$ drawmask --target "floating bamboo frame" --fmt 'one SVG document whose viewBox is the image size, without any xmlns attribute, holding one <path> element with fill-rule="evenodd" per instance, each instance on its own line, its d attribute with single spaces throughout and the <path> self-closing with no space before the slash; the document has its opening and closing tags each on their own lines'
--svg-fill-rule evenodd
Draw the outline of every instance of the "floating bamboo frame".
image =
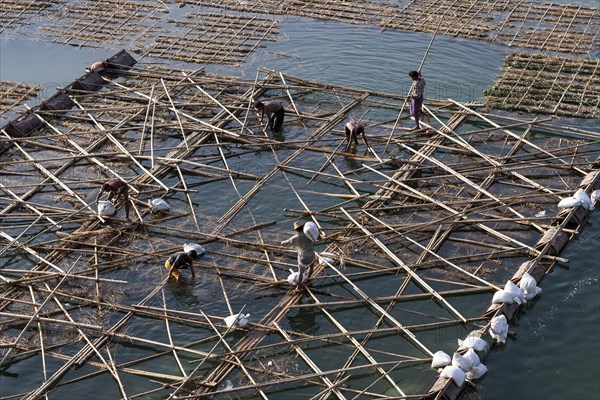
<svg viewBox="0 0 600 400">
<path fill-rule="evenodd" d="M 71 110 L 30 110 L 44 122 L 31 136 L 5 137 L 0 158 L 2 181 L 0 256 L 4 262 L 0 287 L 0 320 L 3 325 L 0 347 L 4 368 L 43 368 L 40 380 L 18 387 L 22 398 L 39 398 L 61 386 L 61 392 L 79 392 L 91 380 L 109 378 L 114 384 L 114 396 L 132 398 L 148 396 L 193 398 L 224 393 L 243 398 L 272 398 L 301 390 L 304 397 L 370 398 L 426 396 L 437 374 L 428 368 L 432 352 L 448 346 L 491 317 L 486 312 L 493 290 L 514 275 L 521 263 L 535 259 L 547 266 L 561 257 L 534 245 L 552 223 L 559 199 L 579 186 L 582 179 L 599 168 L 591 164 L 599 155 L 594 133 L 578 129 L 581 139 L 563 137 L 571 127 L 553 126 L 549 121 L 518 119 L 479 113 L 473 105 L 426 101 L 432 130 L 408 134 L 400 128 L 389 142 L 391 154 L 383 150 L 404 97 L 303 80 L 277 71 L 261 70 L 256 81 L 198 71 L 149 66 L 103 75 L 103 86 L 95 91 L 64 89 L 76 104 Z M 277 244 L 291 232 L 292 221 L 272 210 L 276 225 L 257 212 L 275 194 L 284 204 L 297 205 L 328 234 L 318 253 L 335 261 L 321 261 L 305 295 L 293 294 L 285 279 L 296 266 L 294 250 Z M 136 223 L 124 225 L 122 208 L 104 224 L 81 203 L 92 204 L 100 184 L 118 174 L 130 184 Z M 208 254 L 196 263 L 197 281 L 167 282 L 163 260 L 187 242 L 204 244 Z M 368 111 L 378 119 L 363 119 L 374 155 L 342 152 L 337 145 L 345 122 Z M 289 105 L 282 136 L 267 135 L 249 102 L 256 98 L 277 98 Z M 249 329 L 227 330 L 221 318 L 242 310 L 251 314 Z M 169 215 L 150 214 L 146 199 L 161 196 L 172 205 Z M 80 379 L 72 367 L 87 365 L 88 379 Z M 218 203 L 205 196 L 218 190 Z M 152 145 L 139 146 L 153 132 Z M 534 216 L 544 209 L 549 217 Z M 322 358 L 330 350 L 336 357 Z"/>
</svg>

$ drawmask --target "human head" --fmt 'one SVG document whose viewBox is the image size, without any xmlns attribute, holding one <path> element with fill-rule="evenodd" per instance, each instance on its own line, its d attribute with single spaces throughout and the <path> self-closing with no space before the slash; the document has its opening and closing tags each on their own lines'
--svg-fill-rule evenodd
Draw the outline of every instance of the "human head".
<svg viewBox="0 0 600 400">
<path fill-rule="evenodd" d="M 298 231 L 302 231 L 302 229 L 304 225 L 304 223 L 300 221 L 295 221 L 294 224 L 294 230 Z"/>
<path fill-rule="evenodd" d="M 420 75 L 421 74 L 417 71 L 413 71 L 415 70 L 411 71 L 410 71 L 408 75 L 414 80 L 415 80 L 419 79 Z"/>
<path fill-rule="evenodd" d="M 264 103 L 263 103 L 259 100 L 258 100 L 254 103 L 254 107 L 259 110 L 264 108 Z"/>
<path fill-rule="evenodd" d="M 106 191 L 106 192 L 110 191 L 111 187 L 109 183 L 104 183 L 102 186 L 102 191 Z"/>
<path fill-rule="evenodd" d="M 188 257 L 196 259 L 195 258 L 197 257 L 197 253 L 196 250 L 193 249 L 187 252 Z"/>
</svg>

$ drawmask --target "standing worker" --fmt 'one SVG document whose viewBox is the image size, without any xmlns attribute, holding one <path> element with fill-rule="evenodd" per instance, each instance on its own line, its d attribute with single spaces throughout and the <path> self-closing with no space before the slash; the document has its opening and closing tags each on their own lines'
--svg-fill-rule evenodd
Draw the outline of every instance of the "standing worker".
<svg viewBox="0 0 600 400">
<path fill-rule="evenodd" d="M 261 122 L 263 122 L 265 114 L 266 114 L 268 118 L 268 122 L 267 127 L 273 132 L 279 131 L 282 127 L 285 113 L 285 110 L 283 106 L 280 102 L 272 102 L 264 103 L 259 100 L 255 102 L 254 106 L 257 110 L 261 111 Z"/>
<path fill-rule="evenodd" d="M 353 120 L 346 123 L 345 128 L 345 134 L 347 143 L 345 151 L 348 151 L 351 146 L 352 141 L 354 141 L 355 145 L 358 145 L 358 136 L 360 135 L 367 148 L 369 147 L 365 134 L 364 130 L 364 126 L 358 122 Z"/>
<path fill-rule="evenodd" d="M 197 256 L 196 250 L 191 250 L 187 252 L 179 252 L 172 255 L 167 259 L 165 263 L 165 268 L 169 269 L 169 279 L 172 275 L 178 281 L 180 280 L 181 274 L 180 270 L 189 268 L 191 272 L 192 277 L 195 277 L 195 273 L 193 265 L 193 261 Z"/>
<path fill-rule="evenodd" d="M 298 275 L 295 292 L 301 292 L 303 289 L 303 283 L 309 279 L 312 273 L 312 269 L 316 259 L 316 254 L 314 250 L 314 240 L 306 234 L 303 229 L 305 224 L 297 220 L 294 224 L 294 229 L 297 233 L 285 241 L 281 242 L 282 245 L 288 244 L 292 244 L 296 247 L 298 264 Z M 308 269 L 306 279 L 304 279 L 304 273 L 305 269 Z M 319 238 L 317 237 L 315 241 Z"/>
<path fill-rule="evenodd" d="M 129 203 L 128 188 L 128 184 L 118 179 L 111 179 L 103 184 L 99 193 L 96 198 L 96 205 L 104 192 L 109 192 L 108 199 L 110 202 L 114 196 L 115 198 L 115 203 L 121 196 L 125 204 L 126 216 L 127 221 L 130 222 L 129 213 Z"/>
<path fill-rule="evenodd" d="M 410 101 L 410 115 L 414 117 L 415 123 L 415 128 L 412 130 L 417 130 L 421 129 L 419 121 L 419 117 L 422 109 L 424 95 L 425 85 L 425 81 L 422 77 L 419 71 L 411 71 L 408 75 L 412 78 L 413 82 L 409 93 Z"/>
</svg>

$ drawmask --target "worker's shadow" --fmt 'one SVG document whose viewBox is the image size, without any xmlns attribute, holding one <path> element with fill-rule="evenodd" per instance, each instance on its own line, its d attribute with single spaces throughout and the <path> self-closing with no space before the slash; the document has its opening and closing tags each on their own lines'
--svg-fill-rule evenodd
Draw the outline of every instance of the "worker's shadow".
<svg viewBox="0 0 600 400">
<path fill-rule="evenodd" d="M 300 308 L 298 312 L 293 315 L 288 315 L 287 319 L 290 326 L 294 331 L 299 332 L 306 334 L 311 334 L 315 333 L 319 331 L 319 325 L 316 321 L 316 313 L 310 308 Z M 302 296 L 298 304 L 302 304 L 305 297 L 306 296 Z"/>
<path fill-rule="evenodd" d="M 357 153 L 358 146 L 353 144 L 350 148 L 343 152 L 343 156 L 346 163 L 348 165 L 348 169 L 353 170 L 361 168 L 361 164 L 356 160 L 356 158 L 350 156 L 350 154 L 352 155 L 356 155 Z M 365 155 L 367 155 L 369 150 L 365 150 Z"/>
<path fill-rule="evenodd" d="M 190 307 L 196 306 L 200 303 L 200 299 L 195 295 L 194 290 L 196 286 L 197 278 L 190 277 L 186 277 L 182 276 L 178 281 L 172 278 L 167 281 L 167 286 L 175 299 L 183 305 Z"/>
</svg>

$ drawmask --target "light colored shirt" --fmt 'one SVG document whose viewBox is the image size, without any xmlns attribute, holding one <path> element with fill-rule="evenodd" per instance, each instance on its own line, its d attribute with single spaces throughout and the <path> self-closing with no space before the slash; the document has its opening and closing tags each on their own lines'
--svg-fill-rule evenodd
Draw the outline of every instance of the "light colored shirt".
<svg viewBox="0 0 600 400">
<path fill-rule="evenodd" d="M 413 81 L 413 84 L 410 93 L 410 97 L 414 98 L 418 98 L 423 96 L 424 95 L 425 85 L 425 80 L 421 78 L 415 81 Z"/>
<path fill-rule="evenodd" d="M 316 258 L 316 254 L 314 251 L 314 243 L 303 233 L 298 233 L 281 243 L 283 244 L 292 244 L 295 246 L 298 253 L 298 260 L 302 263 L 307 266 L 311 264 Z"/>
</svg>

